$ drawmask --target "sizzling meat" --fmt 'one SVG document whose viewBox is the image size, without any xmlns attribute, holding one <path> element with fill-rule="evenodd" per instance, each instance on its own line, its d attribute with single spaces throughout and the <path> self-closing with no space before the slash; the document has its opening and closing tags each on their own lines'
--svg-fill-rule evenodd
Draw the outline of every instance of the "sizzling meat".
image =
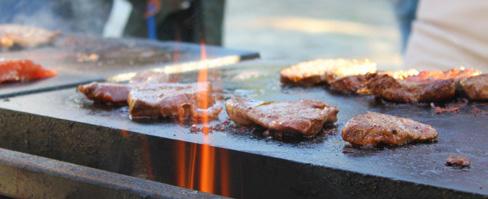
<svg viewBox="0 0 488 199">
<path fill-rule="evenodd" d="M 216 119 L 222 108 L 215 99 L 210 83 L 206 82 L 200 83 L 185 84 L 175 83 L 143 84 L 134 86 L 130 91 L 128 99 L 130 117 L 134 120 L 166 118 L 174 118 L 181 122 L 191 119 L 194 122 L 201 122 L 206 116 L 208 120 Z"/>
<path fill-rule="evenodd" d="M 378 74 L 371 78 L 367 86 L 369 91 L 374 95 L 389 101 L 405 103 L 428 102 L 446 101 L 455 97 L 456 85 L 454 79 L 440 80 L 424 80 L 420 81 L 404 80 L 398 80 L 387 74 Z"/>
<path fill-rule="evenodd" d="M 95 82 L 87 84 L 78 86 L 77 90 L 82 93 L 88 98 L 96 102 L 100 103 L 116 105 L 127 105 L 127 100 L 131 87 L 129 84 L 109 83 L 102 83 Z"/>
<path fill-rule="evenodd" d="M 0 48 L 4 48 L 8 49 L 15 46 L 19 46 L 25 48 L 29 48 L 47 44 L 51 43 L 59 33 L 58 32 L 54 32 L 40 28 L 33 27 L 29 26 L 18 25 L 12 24 L 4 24 L 0 26 Z"/>
<path fill-rule="evenodd" d="M 94 82 L 87 84 L 78 86 L 77 90 L 82 93 L 88 98 L 96 102 L 105 104 L 118 105 L 127 105 L 127 101 L 128 97 L 130 91 L 134 85 L 155 84 L 168 82 L 172 82 L 176 81 L 175 77 L 161 72 L 144 71 L 138 73 L 131 79 L 129 84 L 119 83 L 106 83 Z"/>
<path fill-rule="evenodd" d="M 362 94 L 361 91 L 367 88 L 367 85 L 372 76 L 368 74 L 364 74 L 366 75 L 356 75 L 344 77 L 336 80 L 330 83 L 330 89 L 337 92 L 345 94 Z"/>
<path fill-rule="evenodd" d="M 427 102 L 436 102 L 449 100 L 455 97 L 456 91 L 456 85 L 460 79 L 477 75 L 480 73 L 473 69 L 451 69 L 446 71 L 423 71 L 415 75 L 408 76 L 403 78 L 396 78 L 389 74 L 376 74 L 368 83 L 368 90 L 374 95 L 389 101 L 406 103 Z"/>
<path fill-rule="evenodd" d="M 234 97 L 225 102 L 226 110 L 231 120 L 238 124 L 246 126 L 257 125 L 274 132 L 291 133 L 296 133 L 304 135 L 306 137 L 312 137 L 321 131 L 325 123 L 333 123 L 337 121 L 337 116 L 338 110 L 337 108 L 318 101 L 310 100 L 306 100 L 283 102 L 269 102 L 257 101 L 236 97 Z"/>
<path fill-rule="evenodd" d="M 488 74 L 485 74 L 477 76 L 471 77 L 461 81 L 460 83 L 462 88 L 470 100 L 478 100 L 483 101 L 488 100 Z"/>
<path fill-rule="evenodd" d="M 428 142 L 435 141 L 438 135 L 437 131 L 431 126 L 409 119 L 373 112 L 369 112 L 354 117 L 348 121 L 342 131 L 342 138 L 354 146 L 376 146 L 381 145 L 398 146 L 414 142 Z"/>
<path fill-rule="evenodd" d="M 52 77 L 56 75 L 55 71 L 43 68 L 41 65 L 36 64 L 29 60 L 12 60 L 10 61 L 0 61 L 0 83 L 24 81 L 29 81 L 43 79 Z"/>
<path fill-rule="evenodd" d="M 363 75 L 367 73 L 372 73 L 376 71 L 376 64 L 371 62 L 367 60 L 355 60 L 333 59 L 328 59 L 326 60 L 321 59 L 300 63 L 284 69 L 280 72 L 281 80 L 284 84 L 298 85 L 305 86 L 310 86 L 324 84 L 329 84 L 334 81 L 341 78 L 349 76 L 359 75 Z"/>
<path fill-rule="evenodd" d="M 460 168 L 470 167 L 471 162 L 468 157 L 461 155 L 449 155 L 446 161 L 446 165 L 449 166 Z"/>
</svg>

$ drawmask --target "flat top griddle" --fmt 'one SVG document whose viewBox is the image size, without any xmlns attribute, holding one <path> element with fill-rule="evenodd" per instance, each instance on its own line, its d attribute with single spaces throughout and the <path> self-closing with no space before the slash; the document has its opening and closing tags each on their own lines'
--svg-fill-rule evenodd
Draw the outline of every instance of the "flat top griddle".
<svg viewBox="0 0 488 199">
<path fill-rule="evenodd" d="M 213 72 L 219 75 L 228 94 L 239 95 L 265 100 L 318 99 L 340 108 L 336 133 L 320 136 L 314 139 L 295 142 L 284 142 L 259 136 L 249 132 L 214 132 L 208 135 L 209 144 L 214 147 L 242 152 L 259 156 L 279 158 L 300 164 L 328 168 L 389 179 L 393 182 L 400 181 L 479 195 L 484 197 L 488 196 L 488 131 L 486 124 L 488 116 L 485 112 L 472 113 L 474 107 L 488 112 L 488 105 L 483 103 L 471 103 L 458 113 L 436 115 L 428 105 L 415 105 L 384 103 L 379 103 L 369 96 L 348 96 L 336 95 L 323 88 L 296 88 L 282 87 L 279 81 L 279 70 L 286 65 L 282 64 L 265 65 L 259 62 L 240 64 Z M 0 101 L 0 108 L 81 123 L 133 132 L 140 134 L 193 143 L 204 143 L 202 133 L 191 133 L 190 128 L 169 122 L 153 123 L 137 123 L 129 120 L 126 108 L 105 109 L 93 106 L 73 89 L 61 90 L 12 98 L 8 101 Z M 439 131 L 439 139 L 437 143 L 429 144 L 417 144 L 394 148 L 362 150 L 349 148 L 340 136 L 340 131 L 346 122 L 353 116 L 368 111 L 373 111 L 411 118 L 434 126 Z M 467 155 L 472 161 L 471 169 L 455 169 L 444 165 L 448 154 L 459 154 Z M 196 74 L 188 74 L 182 79 L 189 81 L 194 78 Z M 220 121 L 226 120 L 226 113 L 221 113 Z"/>
<path fill-rule="evenodd" d="M 138 71 L 150 68 L 159 67 L 163 67 L 167 65 L 201 60 L 201 49 L 200 45 L 180 42 L 162 42 L 131 38 L 102 38 L 90 36 L 78 35 L 63 35 L 55 41 L 53 45 L 32 49 L 3 52 L 0 53 L 0 59 L 30 59 L 48 68 L 54 69 L 58 72 L 57 76 L 49 79 L 26 83 L 17 83 L 0 85 L 0 98 L 5 97 L 72 86 L 91 81 L 101 80 L 116 74 Z M 257 53 L 248 51 L 236 50 L 213 46 L 205 46 L 207 59 L 219 58 L 227 56 L 236 56 L 243 60 L 255 58 L 259 56 Z"/>
</svg>

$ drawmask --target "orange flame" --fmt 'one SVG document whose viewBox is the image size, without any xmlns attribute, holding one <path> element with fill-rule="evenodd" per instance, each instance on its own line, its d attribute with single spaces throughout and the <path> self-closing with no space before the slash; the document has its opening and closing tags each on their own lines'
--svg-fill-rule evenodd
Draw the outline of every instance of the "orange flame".
<svg viewBox="0 0 488 199">
<path fill-rule="evenodd" d="M 183 142 L 178 142 L 177 145 L 176 157 L 177 161 L 177 185 L 183 187 L 191 189 L 194 189 L 194 180 L 196 164 L 196 157 L 197 151 L 196 145 L 192 144 L 189 145 Z M 191 147 L 190 148 L 188 152 L 189 154 L 187 159 L 187 146 Z"/>
<path fill-rule="evenodd" d="M 176 184 L 179 186 L 192 189 L 198 189 L 199 191 L 223 195 L 226 196 L 230 196 L 229 164 L 228 159 L 228 155 L 224 150 L 220 156 L 217 156 L 215 148 L 211 147 L 209 144 L 209 136 L 210 130 L 209 125 L 210 119 L 208 115 L 205 113 L 199 117 L 199 122 L 201 122 L 203 135 L 203 144 L 199 146 L 195 144 L 188 144 L 184 142 L 178 142 L 176 145 L 176 159 L 177 169 Z M 197 106 L 200 108 L 205 109 L 211 106 L 213 102 L 211 97 L 212 93 L 205 93 L 197 95 Z M 209 79 L 208 67 L 203 67 L 199 70 L 197 82 L 207 82 Z M 207 54 L 205 46 L 205 42 L 202 41 L 200 45 L 201 55 L 202 60 L 207 60 Z M 217 165 L 220 170 L 218 174 L 216 171 Z M 218 166 L 216 162 L 219 157 Z M 220 181 L 220 185 L 215 184 Z"/>
<path fill-rule="evenodd" d="M 204 143 L 201 148 L 200 161 L 200 178 L 199 185 L 200 191 L 214 193 L 214 152 L 212 148 L 207 144 L 209 140 L 208 136 L 209 130 L 209 118 L 207 114 L 202 114 L 201 121 L 203 126 L 202 131 L 204 134 Z M 198 106 L 205 109 L 209 107 L 209 93 L 206 93 L 202 96 L 199 95 L 200 99 L 198 99 Z M 206 82 L 208 79 L 208 68 L 204 68 L 199 71 L 198 78 L 198 82 Z M 206 44 L 202 41 L 200 45 L 201 55 L 201 59 L 203 60 L 207 59 L 207 55 L 205 45 Z"/>
</svg>

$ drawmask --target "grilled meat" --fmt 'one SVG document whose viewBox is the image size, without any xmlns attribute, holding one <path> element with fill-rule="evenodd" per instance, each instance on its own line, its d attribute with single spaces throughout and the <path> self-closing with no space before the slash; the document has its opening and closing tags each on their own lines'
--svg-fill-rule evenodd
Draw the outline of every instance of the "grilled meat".
<svg viewBox="0 0 488 199">
<path fill-rule="evenodd" d="M 329 88 L 334 91 L 345 94 L 364 94 L 360 92 L 368 87 L 367 86 L 367 85 L 372 76 L 368 74 L 364 74 L 366 75 L 356 75 L 340 78 L 330 83 Z"/>
<path fill-rule="evenodd" d="M 12 60 L 8 61 L 0 61 L 0 83 L 12 82 L 16 82 L 20 81 L 20 82 L 36 80 L 48 78 L 52 77 L 56 75 L 55 71 L 43 68 L 41 65 L 36 64 L 29 60 Z"/>
<path fill-rule="evenodd" d="M 99 103 L 114 105 L 127 105 L 127 101 L 130 91 L 134 85 L 155 84 L 168 82 L 172 82 L 176 81 L 175 77 L 162 72 L 144 71 L 138 73 L 130 80 L 129 84 L 121 83 L 106 83 L 94 82 L 87 84 L 78 86 L 77 90 L 85 95 L 87 98 Z"/>
<path fill-rule="evenodd" d="M 238 124 L 245 126 L 257 125 L 265 128 L 273 132 L 290 133 L 300 134 L 306 137 L 310 137 L 314 136 L 321 131 L 325 123 L 333 123 L 337 121 L 337 116 L 338 110 L 337 108 L 318 101 L 310 100 L 306 100 L 283 102 L 272 102 L 256 101 L 238 97 L 234 97 L 225 102 L 226 110 L 231 120 Z"/>
<path fill-rule="evenodd" d="M 381 145 L 398 146 L 414 142 L 428 142 L 435 141 L 438 135 L 437 131 L 431 126 L 410 119 L 372 112 L 358 115 L 348 121 L 342 131 L 342 138 L 354 146 L 376 146 Z"/>
<path fill-rule="evenodd" d="M 85 95 L 87 98 L 99 103 L 109 104 L 116 105 L 127 105 L 127 99 L 132 86 L 128 84 L 110 83 L 102 83 L 95 82 L 87 84 L 78 86 L 77 90 Z"/>
<path fill-rule="evenodd" d="M 461 155 L 449 155 L 446 161 L 446 166 L 448 166 L 460 168 L 470 167 L 471 162 L 469 158 L 465 156 Z"/>
<path fill-rule="evenodd" d="M 304 86 L 322 85 L 321 84 L 327 85 L 338 79 L 349 76 L 359 75 L 363 75 L 367 73 L 372 73 L 376 71 L 376 64 L 371 62 L 367 60 L 355 60 L 333 59 L 319 59 L 316 60 L 300 63 L 289 67 L 284 69 L 280 72 L 281 82 L 285 84 Z"/>
<path fill-rule="evenodd" d="M 383 99 L 390 101 L 404 103 L 429 102 L 436 102 L 449 100 L 455 97 L 456 85 L 454 79 L 440 80 L 424 80 L 420 81 L 400 80 L 396 79 L 389 75 L 385 74 L 378 74 L 371 78 L 367 85 L 368 90 L 374 95 Z"/>
<path fill-rule="evenodd" d="M 222 108 L 215 99 L 210 83 L 206 82 L 201 82 L 199 83 L 186 84 L 174 83 L 144 84 L 134 86 L 129 93 L 128 101 L 130 118 L 136 120 L 166 118 L 174 118 L 181 122 L 191 119 L 194 122 L 201 122 L 206 119 L 211 120 L 217 118 Z"/>
<path fill-rule="evenodd" d="M 56 37 L 60 33 L 54 32 L 40 28 L 28 26 L 11 24 L 4 24 L 0 26 L 0 48 L 8 49 L 15 46 L 19 46 L 23 48 L 30 48 L 51 43 Z"/>
<path fill-rule="evenodd" d="M 463 78 L 474 76 L 479 74 L 479 71 L 472 69 L 452 69 L 445 71 L 423 71 L 417 74 L 400 78 L 396 78 L 392 75 L 387 73 L 381 74 L 375 74 L 374 77 L 370 78 L 367 87 L 372 94 L 383 99 L 390 101 L 405 103 L 428 102 L 436 102 L 449 100 L 455 97 L 457 83 Z"/>
<path fill-rule="evenodd" d="M 488 74 L 484 74 L 478 76 L 470 77 L 461 81 L 460 84 L 464 92 L 468 97 L 471 100 L 475 100 L 484 101 L 488 100 Z"/>
</svg>

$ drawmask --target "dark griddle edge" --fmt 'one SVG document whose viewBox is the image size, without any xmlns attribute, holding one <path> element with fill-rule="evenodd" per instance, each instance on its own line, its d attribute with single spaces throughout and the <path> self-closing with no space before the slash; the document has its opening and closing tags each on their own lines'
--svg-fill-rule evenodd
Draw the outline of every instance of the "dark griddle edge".
<svg viewBox="0 0 488 199">
<path fill-rule="evenodd" d="M 149 178 L 153 180 L 174 185 L 176 169 L 175 164 L 176 144 L 181 141 L 129 132 L 123 134 L 117 129 L 103 127 L 9 110 L 1 109 L 0 114 L 0 128 L 2 132 L 0 136 L 0 147 L 104 170 L 142 178 Z M 243 198 L 390 198 L 487 198 L 475 193 L 462 192 L 443 188 L 369 175 L 306 164 L 222 148 L 212 148 L 216 151 L 217 163 L 221 153 L 228 153 L 230 167 L 234 170 L 230 177 L 231 196 Z M 149 164 L 143 156 L 149 150 L 152 155 Z M 157 168 L 157 172 L 148 177 L 148 168 Z M 201 145 L 193 143 L 185 143 L 188 147 Z"/>
</svg>

